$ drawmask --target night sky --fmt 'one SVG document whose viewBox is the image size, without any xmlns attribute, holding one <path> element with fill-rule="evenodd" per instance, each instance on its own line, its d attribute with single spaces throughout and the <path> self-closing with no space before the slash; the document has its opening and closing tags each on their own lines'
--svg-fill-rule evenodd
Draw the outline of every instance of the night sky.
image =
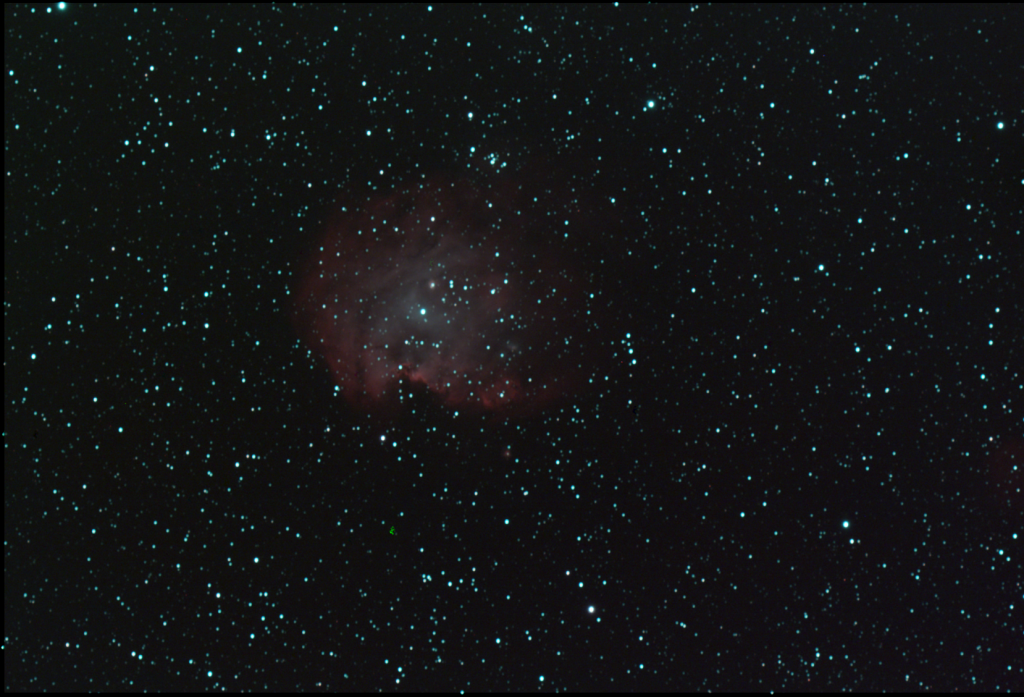
<svg viewBox="0 0 1024 697">
<path fill-rule="evenodd" d="M 1024 686 L 1022 568 L 1024 433 L 1024 213 L 1024 12 L 1017 6 L 230 6 L 4 6 L 4 690 L 917 690 L 1010 691 Z"/>
</svg>

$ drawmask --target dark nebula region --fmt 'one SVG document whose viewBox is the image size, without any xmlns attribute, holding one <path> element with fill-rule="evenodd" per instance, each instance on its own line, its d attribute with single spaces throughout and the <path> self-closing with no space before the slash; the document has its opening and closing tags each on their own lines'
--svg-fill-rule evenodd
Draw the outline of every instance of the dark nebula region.
<svg viewBox="0 0 1024 697">
<path fill-rule="evenodd" d="M 382 193 L 343 196 L 326 216 L 330 221 L 319 244 L 303 266 L 294 297 L 296 325 L 307 346 L 325 360 L 344 399 L 361 410 L 388 414 L 402 409 L 406 395 L 419 391 L 453 409 L 528 417 L 578 394 L 589 380 L 596 350 L 597 296 L 571 247 L 595 233 L 596 216 L 583 214 L 579 197 L 565 183 L 557 184 L 551 175 L 532 170 L 529 174 L 456 177 L 437 175 Z"/>
</svg>

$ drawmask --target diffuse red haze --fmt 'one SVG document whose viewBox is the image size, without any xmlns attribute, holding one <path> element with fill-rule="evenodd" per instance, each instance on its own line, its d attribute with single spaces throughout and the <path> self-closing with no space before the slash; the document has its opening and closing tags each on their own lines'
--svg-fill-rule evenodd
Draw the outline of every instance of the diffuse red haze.
<svg viewBox="0 0 1024 697">
<path fill-rule="evenodd" d="M 344 197 L 331 212 L 321 242 L 304 263 L 293 294 L 295 326 L 309 348 L 324 359 L 342 396 L 355 407 L 375 412 L 402 410 L 402 382 L 420 385 L 449 407 L 515 416 L 529 416 L 579 393 L 594 366 L 593 353 L 601 350 L 597 336 L 600 297 L 563 240 L 578 241 L 593 233 L 596 217 L 569 187 L 535 172 L 530 176 L 471 179 L 438 176 L 385 193 Z"/>
</svg>

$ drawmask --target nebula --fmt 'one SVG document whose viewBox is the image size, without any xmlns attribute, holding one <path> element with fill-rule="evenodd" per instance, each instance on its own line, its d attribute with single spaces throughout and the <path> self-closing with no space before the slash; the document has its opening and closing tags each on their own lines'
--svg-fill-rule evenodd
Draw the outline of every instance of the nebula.
<svg viewBox="0 0 1024 697">
<path fill-rule="evenodd" d="M 579 259 L 579 242 L 598 232 L 602 216 L 588 199 L 542 167 L 512 175 L 462 176 L 435 175 L 385 193 L 343 194 L 329 212 L 323 236 L 303 263 L 293 293 L 295 327 L 308 347 L 324 360 L 342 397 L 356 408 L 375 413 L 403 409 L 403 388 L 424 389 L 438 402 L 455 409 L 518 416 L 530 416 L 578 395 L 595 364 L 594 353 L 599 352 L 600 296 Z"/>
</svg>

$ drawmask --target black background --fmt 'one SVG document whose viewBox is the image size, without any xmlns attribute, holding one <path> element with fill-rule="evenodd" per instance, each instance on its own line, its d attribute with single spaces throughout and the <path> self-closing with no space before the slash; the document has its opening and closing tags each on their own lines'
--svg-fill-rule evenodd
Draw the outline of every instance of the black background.
<svg viewBox="0 0 1024 697">
<path fill-rule="evenodd" d="M 4 690 L 842 690 L 1007 690 L 1021 687 L 1021 457 L 1022 80 L 1021 13 L 1016 6 L 405 6 L 193 6 L 5 6 L 4 395 Z M 615 228 L 570 229 L 566 244 L 597 274 L 606 303 L 587 393 L 534 419 L 505 422 L 452 412 L 413 392 L 405 412 L 389 420 L 356 412 L 337 397 L 329 371 L 298 339 L 287 310 L 299 260 L 310 251 L 338 194 L 358 188 L 383 193 L 437 171 L 455 173 L 492 156 L 512 170 L 541 158 L 573 167 L 595 160 L 594 189 L 614 200 Z"/>
</svg>

